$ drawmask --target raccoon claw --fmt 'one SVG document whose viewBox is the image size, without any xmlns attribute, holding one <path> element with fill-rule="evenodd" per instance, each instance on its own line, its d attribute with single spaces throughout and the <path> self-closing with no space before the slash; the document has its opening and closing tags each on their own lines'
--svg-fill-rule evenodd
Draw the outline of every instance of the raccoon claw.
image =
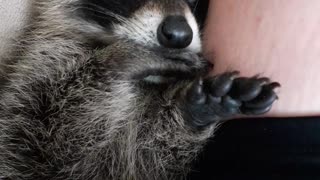
<svg viewBox="0 0 320 180">
<path fill-rule="evenodd" d="M 250 78 L 240 77 L 242 78 L 238 78 L 233 81 L 232 89 L 230 93 L 231 97 L 238 99 L 242 101 L 248 101 L 252 100 L 259 95 L 262 90 L 263 85 L 269 83 L 270 80 L 267 78 L 260 78 L 256 77 Z"/>
<path fill-rule="evenodd" d="M 207 90 L 209 90 L 208 94 L 209 93 L 214 96 L 217 97 L 221 97 L 226 95 L 230 90 L 232 86 L 233 82 L 233 81 L 235 78 L 239 73 L 238 71 L 233 71 L 235 72 L 230 72 L 223 74 L 219 76 L 216 76 L 211 79 L 207 80 Z"/>
<path fill-rule="evenodd" d="M 204 94 L 203 87 L 203 81 L 204 80 L 200 79 L 194 83 L 189 90 L 187 94 L 187 98 L 188 102 L 190 102 L 196 104 L 204 104 L 206 100 L 206 95 Z"/>
<path fill-rule="evenodd" d="M 221 120 L 229 118 L 236 114 L 255 115 L 264 114 L 270 110 L 274 101 L 278 99 L 277 95 L 274 91 L 275 88 L 280 87 L 280 83 L 274 82 L 270 83 L 269 78 L 259 78 L 258 76 L 250 78 L 239 77 L 239 78 L 235 77 L 240 73 L 236 71 L 226 73 L 210 78 L 203 80 L 202 79 L 195 81 L 187 93 L 187 102 L 185 105 L 188 118 L 192 124 L 198 127 L 202 127 L 210 124 L 218 120 Z"/>
<path fill-rule="evenodd" d="M 240 107 L 240 111 L 242 114 L 251 115 L 256 115 L 263 114 L 267 112 L 271 109 L 273 102 L 277 100 L 278 98 L 277 94 L 274 91 L 275 88 L 280 87 L 280 84 L 275 82 L 274 83 L 263 85 L 259 94 L 253 100 L 245 102 L 241 108 Z"/>
</svg>

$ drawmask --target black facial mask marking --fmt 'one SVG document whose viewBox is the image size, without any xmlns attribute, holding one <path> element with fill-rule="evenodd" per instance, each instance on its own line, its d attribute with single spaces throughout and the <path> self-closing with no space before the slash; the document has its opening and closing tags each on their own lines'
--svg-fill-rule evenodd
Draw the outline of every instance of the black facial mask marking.
<svg viewBox="0 0 320 180">
<path fill-rule="evenodd" d="M 134 12 L 142 7 L 147 3 L 151 1 L 161 4 L 162 3 L 170 4 L 174 2 L 167 2 L 164 0 L 81 0 L 74 5 L 78 8 L 77 15 L 79 15 L 86 20 L 95 22 L 104 27 L 108 28 L 112 22 L 120 22 L 110 14 L 114 14 L 126 18 L 130 17 Z M 189 5 L 192 11 L 195 15 L 201 27 L 203 26 L 207 13 L 208 5 L 210 0 L 186 0 L 185 2 Z"/>
<path fill-rule="evenodd" d="M 75 6 L 79 6 L 79 9 L 77 13 L 83 18 L 89 21 L 93 21 L 104 27 L 108 27 L 112 22 L 117 22 L 117 19 L 110 14 L 113 14 L 118 15 L 122 17 L 127 18 L 131 16 L 135 11 L 142 7 L 143 7 L 144 4 L 148 2 L 148 0 L 82 0 Z"/>
<path fill-rule="evenodd" d="M 205 24 L 206 16 L 207 18 L 209 4 L 209 0 L 197 0 L 193 2 L 192 3 L 191 8 L 196 18 L 199 25 L 200 25 L 200 29 L 203 29 Z"/>
</svg>

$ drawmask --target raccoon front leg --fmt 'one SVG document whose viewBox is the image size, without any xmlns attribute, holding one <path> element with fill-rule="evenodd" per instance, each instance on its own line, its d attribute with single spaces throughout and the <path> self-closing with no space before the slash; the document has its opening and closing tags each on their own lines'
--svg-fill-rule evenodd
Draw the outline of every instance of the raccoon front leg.
<svg viewBox="0 0 320 180">
<path fill-rule="evenodd" d="M 183 107 L 184 117 L 188 123 L 195 127 L 199 128 L 204 127 L 220 120 L 225 120 L 240 114 L 249 115 L 260 115 L 268 112 L 271 108 L 274 101 L 278 98 L 274 90 L 275 88 L 280 86 L 280 84 L 276 82 L 272 82 L 267 78 L 263 77 L 261 78 L 257 77 L 247 78 L 241 77 L 237 79 L 238 72 L 228 72 L 217 76 L 205 79 L 199 79 L 194 82 L 185 95 L 185 98 Z"/>
</svg>

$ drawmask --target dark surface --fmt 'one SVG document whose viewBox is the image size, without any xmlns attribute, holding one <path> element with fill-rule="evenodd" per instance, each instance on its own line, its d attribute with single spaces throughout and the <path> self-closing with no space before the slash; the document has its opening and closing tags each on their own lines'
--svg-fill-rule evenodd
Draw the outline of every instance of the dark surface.
<svg viewBox="0 0 320 180">
<path fill-rule="evenodd" d="M 205 150 L 200 156 L 195 166 L 195 171 L 190 175 L 190 179 L 212 179 L 216 180 L 253 179 L 320 179 L 320 118 L 291 118 L 281 119 L 274 118 L 270 119 L 247 119 L 230 121 L 224 124 L 216 134 L 215 138 L 211 140 Z"/>
</svg>

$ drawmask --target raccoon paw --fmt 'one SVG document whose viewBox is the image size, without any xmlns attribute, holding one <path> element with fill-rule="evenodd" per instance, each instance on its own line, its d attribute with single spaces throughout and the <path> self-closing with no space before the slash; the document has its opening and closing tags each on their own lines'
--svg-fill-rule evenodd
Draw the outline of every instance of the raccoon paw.
<svg viewBox="0 0 320 180">
<path fill-rule="evenodd" d="M 227 119 L 237 114 L 256 115 L 267 113 L 271 108 L 273 103 L 278 97 L 274 91 L 275 88 L 280 86 L 280 83 L 272 82 L 267 78 L 254 77 L 250 78 L 237 77 L 239 73 L 235 71 L 226 73 L 210 78 L 204 80 L 200 79 L 195 82 L 187 92 L 184 108 L 186 116 L 185 118 L 193 125 L 197 127 L 203 127 L 219 120 Z"/>
<path fill-rule="evenodd" d="M 274 91 L 274 89 L 280 87 L 280 84 L 277 82 L 270 82 L 270 79 L 264 77 L 260 78 L 256 75 L 255 77 L 249 78 L 242 77 L 234 79 L 232 87 L 229 93 L 230 97 L 237 100 L 243 102 L 239 109 L 241 114 L 250 115 L 260 115 L 266 113 L 271 110 L 272 105 L 278 98 L 277 94 Z"/>
</svg>

